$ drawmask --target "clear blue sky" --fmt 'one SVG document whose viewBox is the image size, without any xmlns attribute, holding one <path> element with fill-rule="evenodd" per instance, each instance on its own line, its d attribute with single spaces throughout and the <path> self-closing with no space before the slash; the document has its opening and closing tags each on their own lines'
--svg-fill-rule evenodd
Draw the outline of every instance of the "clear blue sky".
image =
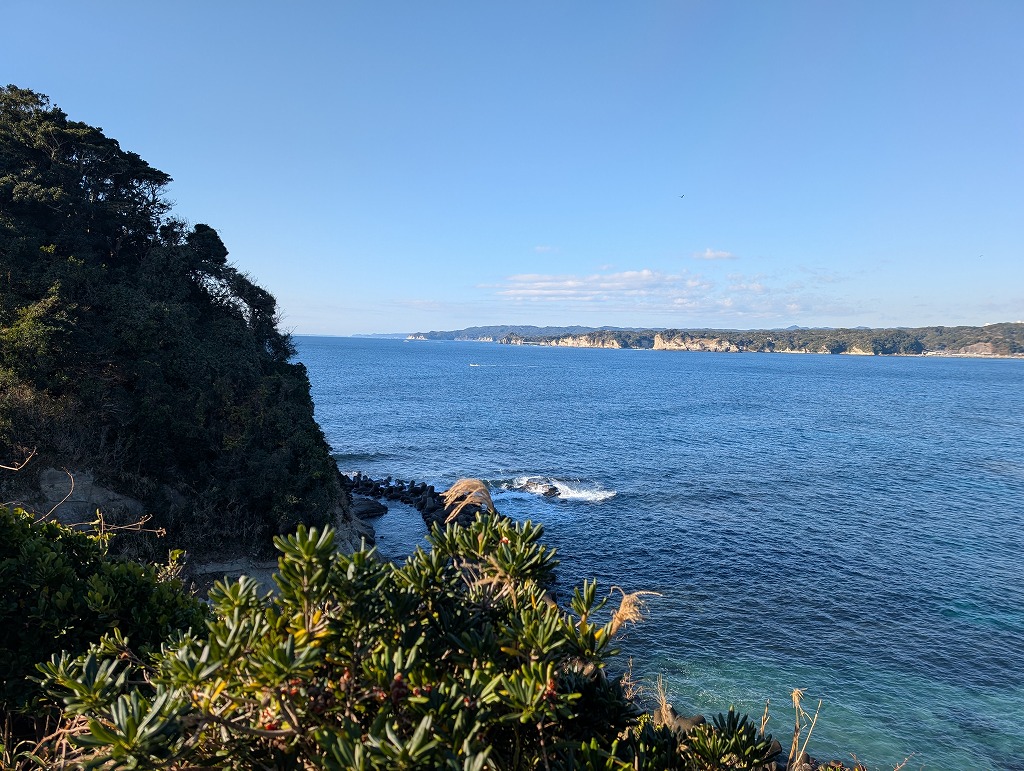
<svg viewBox="0 0 1024 771">
<path fill-rule="evenodd" d="M 749 328 L 789 326 L 978 324 L 1024 320 L 1024 1 L 625 2 L 606 0 L 554 2 L 294 2 L 83 0 L 5 0 L 1 17 L 0 80 L 45 93 L 73 118 L 96 125 L 175 179 L 168 192 L 180 216 L 218 228 L 236 264 L 279 298 L 286 328 L 298 333 L 408 332 L 500 323 Z"/>
</svg>

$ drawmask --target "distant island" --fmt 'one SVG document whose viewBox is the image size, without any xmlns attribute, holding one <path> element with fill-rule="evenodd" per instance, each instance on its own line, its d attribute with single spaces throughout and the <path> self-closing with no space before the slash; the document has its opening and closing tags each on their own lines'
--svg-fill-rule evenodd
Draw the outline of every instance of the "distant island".
<svg viewBox="0 0 1024 771">
<path fill-rule="evenodd" d="M 435 331 L 414 333 L 401 336 L 415 340 L 449 340 L 491 342 L 505 342 L 505 338 L 516 337 L 533 344 L 535 340 L 583 335 L 598 332 L 628 332 L 641 331 L 625 328 L 608 326 L 600 327 L 572 326 L 546 326 L 542 327 L 527 325 L 493 325 L 491 326 L 478 326 L 452 331 Z"/>
<path fill-rule="evenodd" d="M 472 327 L 456 331 L 416 333 L 406 336 L 413 340 L 456 340 L 496 342 L 503 344 L 571 347 L 721 352 L 805 353 L 864 355 L 925 355 L 983 357 L 1024 357 L 1024 322 L 973 326 L 941 326 L 910 328 L 801 328 L 750 330 L 694 329 L 644 329 L 569 327 L 497 326 Z"/>
</svg>

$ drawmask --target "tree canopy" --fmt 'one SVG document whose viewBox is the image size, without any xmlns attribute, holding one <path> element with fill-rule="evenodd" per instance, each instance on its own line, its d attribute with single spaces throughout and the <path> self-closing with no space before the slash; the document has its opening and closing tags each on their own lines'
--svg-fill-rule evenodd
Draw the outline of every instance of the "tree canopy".
<svg viewBox="0 0 1024 771">
<path fill-rule="evenodd" d="M 227 261 L 228 251 L 214 228 L 175 217 L 164 191 L 171 178 L 94 127 L 72 120 L 43 95 L 10 85 L 0 89 L 0 456 L 0 463 L 9 464 L 36 447 L 42 464 L 93 469 L 114 489 L 142 500 L 174 537 L 195 550 L 228 544 L 269 551 L 272 537 L 299 524 L 326 524 L 340 499 L 339 477 L 322 434 L 314 419 L 305 368 L 288 360 L 295 353 L 288 335 L 279 329 L 275 298 Z M 6 482 L 8 496 L 14 483 L 27 484 L 28 473 Z"/>
</svg>

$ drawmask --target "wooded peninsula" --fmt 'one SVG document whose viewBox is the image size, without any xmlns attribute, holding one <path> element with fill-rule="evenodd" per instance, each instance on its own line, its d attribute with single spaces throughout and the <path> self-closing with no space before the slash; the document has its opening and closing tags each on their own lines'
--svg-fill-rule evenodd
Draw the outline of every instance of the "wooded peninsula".
<svg viewBox="0 0 1024 771">
<path fill-rule="evenodd" d="M 941 326 L 910 328 L 801 328 L 745 330 L 699 329 L 631 329 L 571 327 L 476 327 L 456 331 L 409 334 L 409 340 L 476 340 L 518 345 L 725 352 L 850 354 L 855 355 L 923 355 L 985 357 L 1024 357 L 1024 322 L 974 326 Z"/>
</svg>

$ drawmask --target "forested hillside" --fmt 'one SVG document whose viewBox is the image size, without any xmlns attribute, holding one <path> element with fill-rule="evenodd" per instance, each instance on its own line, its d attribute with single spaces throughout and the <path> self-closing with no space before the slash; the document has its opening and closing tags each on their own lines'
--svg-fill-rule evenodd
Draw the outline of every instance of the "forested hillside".
<svg viewBox="0 0 1024 771">
<path fill-rule="evenodd" d="M 88 469 L 108 488 L 139 500 L 176 543 L 200 551 L 239 546 L 256 551 L 269 551 L 273 535 L 293 529 L 297 523 L 324 524 L 345 507 L 338 472 L 314 417 L 305 369 L 288 361 L 294 352 L 289 337 L 278 328 L 275 299 L 227 261 L 228 251 L 214 228 L 175 217 L 164 192 L 171 178 L 96 128 L 73 120 L 38 93 L 10 86 L 0 89 L 0 465 L 17 466 L 35 450 L 33 460 L 17 474 L 0 474 L 1 499 L 31 502 L 42 468 Z"/>
<path fill-rule="evenodd" d="M 580 347 L 649 348 L 668 350 L 811 353 L 883 355 L 921 355 L 1024 356 L 1024 323 L 1000 323 L 980 327 L 968 326 L 871 329 L 867 328 L 833 329 L 735 330 L 700 329 L 598 330 L 579 335 L 548 334 L 542 335 L 510 334 L 498 341 L 507 344 L 527 344 Z"/>
</svg>

